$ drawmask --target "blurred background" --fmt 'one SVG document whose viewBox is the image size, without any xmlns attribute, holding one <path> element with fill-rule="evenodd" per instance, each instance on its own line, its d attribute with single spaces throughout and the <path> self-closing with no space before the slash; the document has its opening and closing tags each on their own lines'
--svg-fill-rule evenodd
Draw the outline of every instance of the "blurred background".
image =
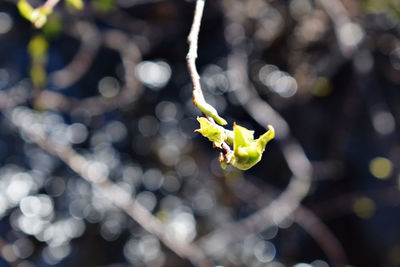
<svg viewBox="0 0 400 267">
<path fill-rule="evenodd" d="M 188 47 L 186 40 L 192 23 L 195 1 L 173 0 L 86 0 L 82 10 L 73 9 L 70 1 L 60 1 L 41 29 L 37 29 L 20 15 L 16 0 L 1 0 L 0 9 L 0 266 L 32 267 L 37 266 L 194 266 L 195 262 L 164 242 L 167 234 L 174 243 L 193 244 L 195 250 L 214 265 L 233 266 L 367 266 L 400 266 L 400 137 L 400 0 L 223 0 L 206 2 L 199 39 L 199 56 L 197 64 L 205 97 L 232 126 L 233 122 L 254 130 L 256 136 L 263 134 L 268 123 L 275 126 L 277 138 L 268 144 L 261 162 L 246 172 L 229 168 L 222 170 L 218 163 L 218 153 L 207 139 L 193 131 L 199 127 L 195 117 L 201 115 L 193 106 L 191 93 L 192 87 L 185 60 Z M 161 232 L 146 229 L 150 223 L 145 217 L 131 213 L 127 203 L 136 203 L 162 225 Z M 33 7 L 43 5 L 43 0 L 28 0 Z"/>
</svg>

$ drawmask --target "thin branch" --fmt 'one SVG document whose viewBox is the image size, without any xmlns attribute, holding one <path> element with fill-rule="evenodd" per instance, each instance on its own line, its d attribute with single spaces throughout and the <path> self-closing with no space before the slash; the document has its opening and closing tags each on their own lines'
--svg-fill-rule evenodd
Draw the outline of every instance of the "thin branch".
<svg viewBox="0 0 400 267">
<path fill-rule="evenodd" d="M 193 93 L 193 103 L 201 112 L 205 114 L 210 121 L 215 120 L 218 124 L 222 125 L 226 125 L 227 123 L 223 118 L 219 116 L 217 111 L 214 107 L 207 103 L 204 97 L 201 86 L 200 81 L 200 77 L 197 70 L 195 62 L 198 56 L 197 52 L 198 48 L 198 37 L 204 8 L 205 0 L 197 0 L 196 3 L 193 21 L 191 29 L 189 35 L 188 34 L 189 51 L 186 58 L 189 72 L 191 77 L 193 88 L 192 95 Z"/>
<path fill-rule="evenodd" d="M 58 4 L 60 0 L 48 0 L 40 7 L 48 9 L 52 9 Z"/>
<path fill-rule="evenodd" d="M 205 3 L 205 0 L 197 0 L 194 14 L 193 23 L 189 35 L 188 34 L 189 51 L 186 58 L 187 60 L 188 67 L 192 81 L 193 85 L 193 102 L 196 107 L 198 101 L 205 101 L 204 98 L 200 82 L 200 77 L 197 70 L 195 62 L 198 56 L 197 49 L 198 51 L 198 38 L 201 22 L 202 17 Z"/>
</svg>

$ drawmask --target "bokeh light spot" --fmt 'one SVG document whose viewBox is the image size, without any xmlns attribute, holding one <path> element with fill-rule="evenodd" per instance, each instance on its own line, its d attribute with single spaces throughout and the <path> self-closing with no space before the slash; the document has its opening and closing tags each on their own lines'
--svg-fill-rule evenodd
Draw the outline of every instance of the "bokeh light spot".
<svg viewBox="0 0 400 267">
<path fill-rule="evenodd" d="M 143 61 L 137 65 L 136 70 L 135 68 L 135 73 L 138 79 L 144 84 L 151 89 L 156 91 L 162 89 L 166 85 L 170 78 L 171 74 L 171 70 L 170 65 L 163 61 Z"/>
<path fill-rule="evenodd" d="M 376 209 L 376 205 L 374 201 L 371 199 L 367 197 L 360 197 L 362 198 L 358 198 L 353 204 L 353 209 L 356 215 L 361 218 L 363 219 L 367 219 L 372 217 L 375 213 Z"/>
<path fill-rule="evenodd" d="M 316 96 L 319 97 L 326 97 L 330 95 L 332 91 L 332 85 L 330 81 L 326 78 L 324 77 L 318 77 L 314 82 L 311 89 L 311 93 Z"/>
<path fill-rule="evenodd" d="M 394 118 L 390 112 L 386 111 L 379 111 L 372 114 L 372 120 L 374 128 L 377 132 L 383 135 L 392 133 L 394 131 L 395 127 L 395 122 Z"/>
<path fill-rule="evenodd" d="M 8 32 L 9 32 L 12 27 L 13 22 L 12 18 L 8 14 L 4 12 L 0 12 L 0 34 L 4 34 Z"/>
<path fill-rule="evenodd" d="M 385 179 L 389 178 L 392 173 L 393 169 L 393 167 L 392 163 L 389 159 L 382 157 L 377 157 L 373 159 L 372 159 L 369 164 L 369 169 L 373 176 L 374 175 L 376 178 L 381 179 Z"/>
<path fill-rule="evenodd" d="M 88 131 L 86 126 L 84 124 L 80 123 L 74 123 L 72 124 L 66 128 L 66 133 L 68 141 L 73 144 L 77 144 L 81 143 L 85 141 L 88 135 Z"/>
<path fill-rule="evenodd" d="M 267 263 L 271 261 L 275 258 L 276 253 L 276 249 L 273 243 L 266 241 L 261 240 L 255 245 L 254 250 L 254 254 L 259 261 L 263 263 Z"/>
<path fill-rule="evenodd" d="M 98 88 L 99 91 L 102 96 L 108 98 L 114 97 L 118 94 L 120 90 L 120 86 L 119 81 L 115 78 L 110 76 L 106 76 L 99 81 Z"/>
</svg>

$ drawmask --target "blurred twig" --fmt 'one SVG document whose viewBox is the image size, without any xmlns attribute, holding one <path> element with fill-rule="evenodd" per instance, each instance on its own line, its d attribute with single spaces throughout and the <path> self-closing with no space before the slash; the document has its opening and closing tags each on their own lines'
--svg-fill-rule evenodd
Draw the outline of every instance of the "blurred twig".
<svg viewBox="0 0 400 267">
<path fill-rule="evenodd" d="M 110 30 L 102 33 L 102 41 L 105 46 L 115 50 L 120 54 L 124 68 L 125 80 L 125 84 L 117 95 L 112 97 L 96 96 L 83 99 L 79 99 L 65 96 L 62 94 L 54 91 L 44 90 L 36 99 L 36 104 L 42 108 L 57 110 L 65 112 L 73 112 L 76 114 L 98 115 L 111 110 L 123 107 L 133 103 L 140 94 L 142 90 L 142 86 L 137 80 L 134 74 L 134 69 L 136 65 L 141 59 L 141 53 L 135 42 L 122 32 L 117 30 Z"/>
<path fill-rule="evenodd" d="M 309 209 L 301 205 L 294 212 L 293 220 L 307 232 L 320 246 L 333 266 L 344 266 L 347 262 L 346 255 L 344 249 L 339 241 L 335 236 L 319 217 Z M 272 190 L 272 188 L 266 193 L 264 188 L 266 185 L 263 186 L 263 190 L 249 182 L 247 179 L 241 179 L 237 181 L 229 184 L 236 196 L 247 203 L 256 205 L 261 208 L 270 203 L 273 199 L 274 192 L 278 190 Z M 268 185 L 267 188 L 271 188 Z M 271 190 L 272 194 L 269 194 Z"/>
<path fill-rule="evenodd" d="M 318 0 L 321 4 L 325 11 L 333 22 L 334 26 L 335 33 L 339 48 L 343 56 L 347 58 L 351 58 L 354 53 L 357 49 L 363 38 L 363 31 L 361 27 L 356 23 L 352 22 L 343 4 L 340 0 Z"/>
<path fill-rule="evenodd" d="M 101 39 L 100 34 L 94 24 L 82 21 L 79 21 L 66 28 L 67 32 L 79 40 L 81 44 L 79 49 L 69 64 L 62 69 L 55 71 L 49 75 L 51 80 L 57 88 L 62 89 L 70 86 L 77 82 L 87 71 L 92 63 L 94 58 L 98 51 L 101 43 Z"/>
<path fill-rule="evenodd" d="M 47 0 L 41 7 L 45 8 L 52 9 L 58 4 L 60 0 Z"/>
<path fill-rule="evenodd" d="M 78 153 L 68 144 L 59 143 L 52 140 L 47 134 L 40 123 L 33 123 L 21 121 L 16 122 L 11 117 L 11 111 L 3 110 L 5 115 L 24 135 L 28 137 L 41 148 L 50 153 L 56 156 L 106 197 L 116 206 L 124 211 L 144 229 L 157 237 L 169 248 L 178 255 L 183 258 L 190 260 L 195 266 L 212 266 L 205 257 L 201 249 L 195 245 L 177 240 L 174 236 L 170 235 L 168 230 L 162 223 L 140 204 L 133 199 L 130 194 L 120 187 L 109 180 L 107 176 L 103 176 L 99 173 L 94 176 L 88 174 L 88 169 L 89 163 L 87 159 Z"/>
</svg>

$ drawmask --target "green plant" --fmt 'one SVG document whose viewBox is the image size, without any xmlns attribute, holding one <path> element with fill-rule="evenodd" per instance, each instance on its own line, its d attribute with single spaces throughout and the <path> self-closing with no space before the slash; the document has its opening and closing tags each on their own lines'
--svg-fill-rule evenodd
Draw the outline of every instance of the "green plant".
<svg viewBox="0 0 400 267">
<path fill-rule="evenodd" d="M 275 135 L 275 131 L 272 125 L 268 125 L 269 130 L 257 139 L 254 139 L 254 132 L 234 123 L 233 130 L 228 130 L 220 125 L 227 125 L 227 121 L 221 117 L 213 106 L 206 102 L 199 82 L 200 78 L 196 70 L 195 61 L 197 57 L 197 44 L 198 36 L 204 5 L 204 0 L 199 0 L 196 4 L 196 10 L 191 31 L 188 38 L 190 45 L 189 52 L 187 58 L 189 71 L 193 82 L 193 103 L 205 116 L 198 119 L 200 125 L 200 129 L 196 130 L 211 141 L 215 147 L 220 150 L 220 156 L 219 161 L 222 168 L 231 165 L 242 170 L 246 170 L 250 168 L 260 161 L 266 145 Z M 29 50 L 32 62 L 31 77 L 35 86 L 40 87 L 44 86 L 46 78 L 45 68 L 47 45 L 46 41 L 43 37 L 39 36 L 32 39 Z M 42 5 L 34 9 L 27 0 L 19 0 L 18 5 L 19 11 L 23 17 L 33 23 L 36 28 L 42 28 L 47 22 L 49 17 L 59 0 L 48 0 Z M 79 10 L 83 8 L 83 4 L 82 0 L 65 0 L 67 4 L 75 9 Z M 98 0 L 95 4 L 112 4 L 114 1 L 104 0 Z M 107 11 L 111 6 L 107 5 L 102 10 Z M 230 147 L 233 146 L 233 152 Z"/>
<path fill-rule="evenodd" d="M 272 125 L 268 125 L 268 131 L 254 141 L 254 132 L 234 123 L 233 127 L 233 131 L 228 130 L 221 126 L 227 124 L 226 120 L 219 116 L 217 111 L 214 107 L 207 103 L 203 95 L 200 82 L 200 77 L 197 71 L 195 63 L 197 56 L 198 37 L 205 0 L 198 0 L 196 3 L 195 13 L 191 30 L 188 37 L 189 47 L 189 51 L 187 55 L 187 62 L 193 85 L 193 103 L 205 116 L 197 119 L 200 124 L 200 129 L 196 130 L 211 141 L 216 148 L 220 150 L 219 162 L 222 168 L 231 165 L 241 170 L 246 170 L 250 168 L 260 161 L 263 153 L 268 142 L 275 137 L 275 131 Z M 230 147 L 233 146 L 233 152 Z"/>
</svg>

